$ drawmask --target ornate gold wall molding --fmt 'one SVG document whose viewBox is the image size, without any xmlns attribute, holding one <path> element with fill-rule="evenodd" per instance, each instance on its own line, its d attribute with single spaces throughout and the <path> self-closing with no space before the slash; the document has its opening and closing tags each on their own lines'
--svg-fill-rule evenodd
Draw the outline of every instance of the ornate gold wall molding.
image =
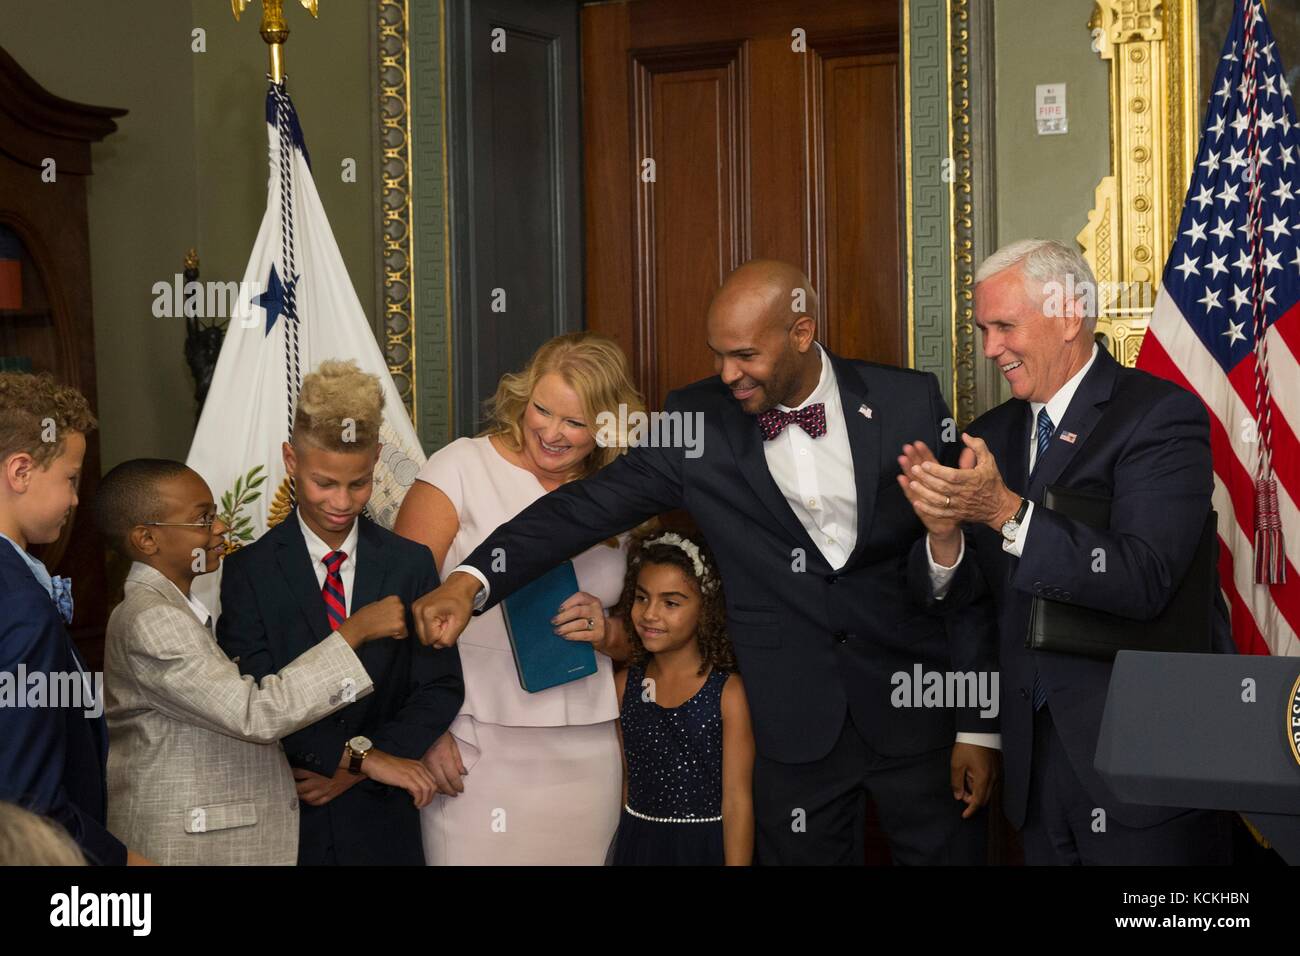
<svg viewBox="0 0 1300 956">
<path fill-rule="evenodd" d="M 1088 24 L 1098 55 L 1110 63 L 1110 113 L 1111 173 L 1096 186 L 1096 204 L 1077 239 L 1098 280 L 1098 331 L 1107 335 L 1116 358 L 1132 366 L 1149 321 L 1164 263 L 1177 227 L 1198 144 L 1199 115 L 1196 0 L 1098 0 Z"/>
<path fill-rule="evenodd" d="M 904 0 L 903 9 L 904 174 L 906 222 L 908 341 L 911 366 L 936 374 L 959 422 L 965 424 L 976 416 L 976 368 L 974 360 L 973 277 L 975 258 L 975 213 L 973 164 L 971 64 L 972 60 L 971 0 Z"/>
<path fill-rule="evenodd" d="M 952 205 L 953 217 L 951 230 L 953 263 L 952 283 L 953 311 L 953 413 L 963 427 L 976 417 L 975 327 L 973 317 L 975 246 L 972 145 L 971 37 L 969 0 L 950 0 L 949 20 L 950 76 L 950 140 L 953 159 Z"/>
<path fill-rule="evenodd" d="M 378 67 L 379 75 L 380 179 L 379 207 L 381 215 L 382 265 L 383 347 L 388 367 L 409 414 L 418 426 L 415 351 L 415 317 L 413 259 L 411 93 L 409 59 L 407 0 L 378 0 Z"/>
</svg>

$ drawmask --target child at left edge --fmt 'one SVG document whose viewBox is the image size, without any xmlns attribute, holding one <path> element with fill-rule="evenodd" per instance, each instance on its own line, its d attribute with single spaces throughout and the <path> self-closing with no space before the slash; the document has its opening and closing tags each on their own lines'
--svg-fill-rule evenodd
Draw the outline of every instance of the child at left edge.
<svg viewBox="0 0 1300 956">
<path fill-rule="evenodd" d="M 79 675 L 88 695 L 94 685 L 67 631 L 73 612 L 70 581 L 52 577 L 44 565 L 28 553 L 29 546 L 55 542 L 78 503 L 78 486 L 86 448 L 86 434 L 97 425 L 86 399 L 73 388 L 57 384 L 50 376 L 0 372 L 0 596 L 0 672 L 43 674 L 51 685 L 61 675 Z M 56 706 L 7 707 L 0 742 L 0 798 L 56 821 L 71 835 L 89 862 L 103 865 L 144 864 L 151 862 L 130 851 L 107 830 L 106 768 L 108 737 L 101 701 L 84 699 L 79 702 L 60 701 Z"/>
</svg>

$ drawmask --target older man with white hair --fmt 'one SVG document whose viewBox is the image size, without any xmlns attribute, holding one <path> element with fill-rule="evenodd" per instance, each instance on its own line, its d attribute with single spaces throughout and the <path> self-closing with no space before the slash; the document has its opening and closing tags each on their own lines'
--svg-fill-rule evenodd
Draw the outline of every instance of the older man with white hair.
<svg viewBox="0 0 1300 956">
<path fill-rule="evenodd" d="M 1211 506 L 1212 478 L 1208 416 L 1198 397 L 1168 382 L 1121 365 L 1094 342 L 1096 289 L 1090 268 L 1077 252 L 1057 242 L 1037 239 L 1015 242 L 992 254 L 976 273 L 975 314 L 985 357 L 996 364 L 1014 396 L 971 424 L 957 469 L 943 467 L 923 444 L 904 446 L 902 485 L 928 530 L 933 561 L 960 566 L 945 600 L 957 605 L 987 586 L 998 604 L 1002 745 L 1005 766 L 1004 811 L 1023 836 L 1027 864 L 1215 863 L 1227 860 L 1227 833 L 1222 816 L 1203 811 L 1120 803 L 1093 767 L 1111 662 L 1026 648 L 1031 603 L 1036 596 L 1148 621 L 1164 609 L 1190 566 Z M 1094 528 L 1043 505 L 1048 486 L 1083 491 L 1110 498 L 1110 527 Z M 1231 646 L 1225 619 L 1216 622 L 1216 642 L 1223 651 Z"/>
</svg>

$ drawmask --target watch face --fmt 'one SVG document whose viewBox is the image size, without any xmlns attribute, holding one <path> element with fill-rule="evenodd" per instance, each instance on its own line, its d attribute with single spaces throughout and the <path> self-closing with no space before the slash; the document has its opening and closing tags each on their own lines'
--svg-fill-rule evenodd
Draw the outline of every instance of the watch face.
<svg viewBox="0 0 1300 956">
<path fill-rule="evenodd" d="M 1001 532 L 1004 538 L 1010 540 L 1014 540 L 1018 532 L 1020 525 L 1016 520 L 1010 518 L 1002 527 Z"/>
<path fill-rule="evenodd" d="M 353 752 L 362 753 L 369 751 L 374 746 L 369 738 L 362 736 L 358 736 L 351 739 L 347 744 Z"/>
</svg>

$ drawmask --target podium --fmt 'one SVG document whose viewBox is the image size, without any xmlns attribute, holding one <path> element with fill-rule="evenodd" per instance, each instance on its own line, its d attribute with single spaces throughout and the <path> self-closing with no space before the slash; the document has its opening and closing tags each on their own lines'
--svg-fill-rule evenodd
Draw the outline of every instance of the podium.
<svg viewBox="0 0 1300 956">
<path fill-rule="evenodd" d="M 1236 811 L 1245 815 L 1289 864 L 1300 863 L 1300 658 L 1286 657 L 1125 651 L 1115 657 L 1095 760 L 1095 768 L 1120 800 L 1133 803 Z"/>
</svg>

